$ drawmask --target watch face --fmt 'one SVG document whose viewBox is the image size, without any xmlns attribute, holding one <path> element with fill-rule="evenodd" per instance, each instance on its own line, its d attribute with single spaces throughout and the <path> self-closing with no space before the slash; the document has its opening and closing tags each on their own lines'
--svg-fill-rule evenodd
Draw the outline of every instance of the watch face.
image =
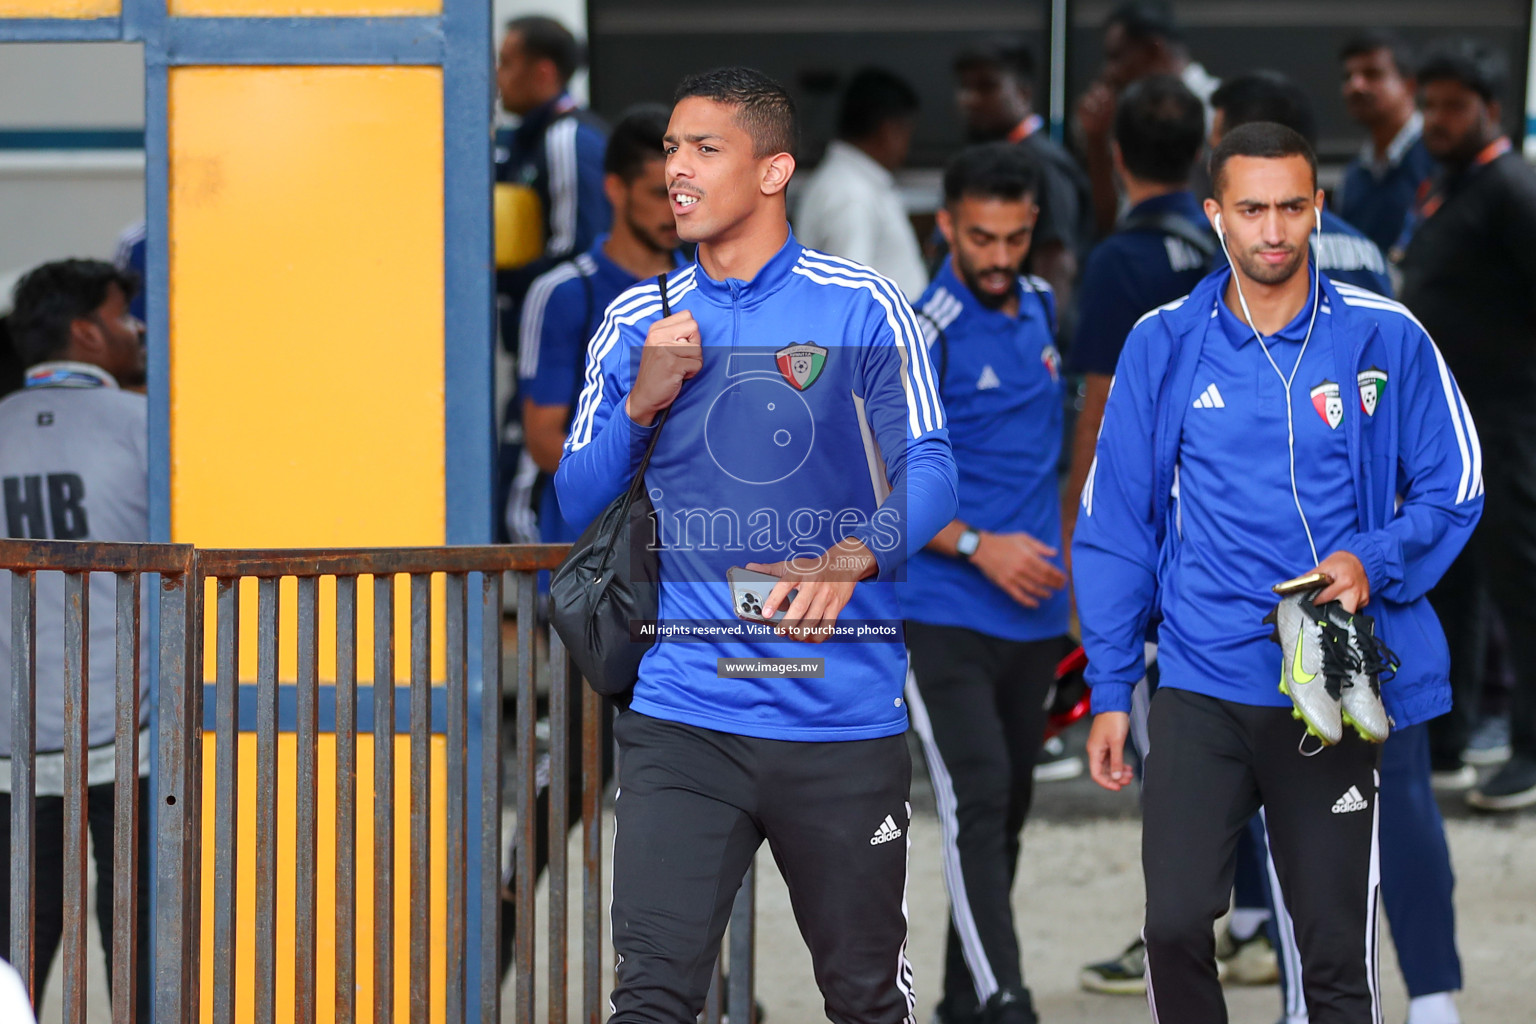
<svg viewBox="0 0 1536 1024">
<path fill-rule="evenodd" d="M 962 555 L 968 557 L 974 554 L 979 544 L 979 534 L 974 531 L 968 530 L 962 534 L 957 542 L 957 551 Z"/>
</svg>

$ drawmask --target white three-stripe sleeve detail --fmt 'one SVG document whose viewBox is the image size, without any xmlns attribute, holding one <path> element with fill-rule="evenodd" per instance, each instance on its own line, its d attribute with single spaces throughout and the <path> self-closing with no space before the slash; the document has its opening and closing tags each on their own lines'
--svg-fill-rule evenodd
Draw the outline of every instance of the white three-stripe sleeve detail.
<svg viewBox="0 0 1536 1024">
<path fill-rule="evenodd" d="M 916 437 L 933 428 L 928 425 L 931 421 L 930 412 L 926 406 L 919 408 L 920 403 L 914 396 L 914 378 L 912 370 L 912 345 L 903 342 L 903 330 L 889 304 L 876 290 L 872 282 L 820 275 L 802 265 L 794 267 L 792 272 L 806 277 L 816 283 L 869 291 L 885 309 L 887 323 L 895 333 L 895 346 L 900 356 L 902 384 L 908 412 L 908 428 L 911 435 Z"/>
<path fill-rule="evenodd" d="M 907 395 L 912 436 L 919 436 L 944 426 L 942 406 L 937 399 L 937 388 L 918 324 L 909 304 L 891 282 L 855 264 L 840 267 L 810 260 L 804 254 L 793 271 L 820 283 L 867 290 L 883 308 L 902 362 L 904 387 Z M 811 270 L 822 270 L 827 276 L 814 275 Z"/>
<path fill-rule="evenodd" d="M 896 339 L 904 354 L 913 353 L 926 356 L 926 348 L 916 349 L 909 342 L 921 341 L 922 335 L 915 312 L 899 288 L 890 280 L 865 266 L 844 258 L 811 250 L 803 250 L 798 262 L 810 266 L 818 266 L 831 272 L 839 272 L 849 277 L 871 281 L 877 286 L 877 299 L 883 294 L 882 304 L 889 313 L 894 311 L 899 321 L 907 326 L 909 336 L 904 340 L 898 331 Z M 944 427 L 943 407 L 938 397 L 939 389 L 930 360 L 926 358 L 914 358 L 909 365 L 923 411 L 926 430 L 935 430 Z"/>
<path fill-rule="evenodd" d="M 537 374 L 545 312 L 551 297 L 560 284 L 577 276 L 580 271 L 572 264 L 566 263 L 553 269 L 536 279 L 530 289 L 522 311 L 519 333 L 519 375 L 525 379 L 533 377 Z"/>
<path fill-rule="evenodd" d="M 659 292 L 653 284 L 621 297 L 606 310 L 603 322 L 588 345 L 583 387 L 577 402 L 577 409 L 568 440 L 568 450 L 575 451 L 591 441 L 595 415 L 603 395 L 603 361 L 622 336 L 621 327 L 632 325 L 647 317 L 660 312 Z M 675 302 L 694 289 L 693 268 L 688 268 L 669 287 L 669 298 Z"/>
<path fill-rule="evenodd" d="M 1335 283 L 1347 305 L 1396 313 L 1413 323 L 1424 335 L 1434 355 L 1462 461 L 1462 471 L 1455 503 L 1460 504 L 1477 495 L 1481 486 L 1480 464 L 1481 454 L 1475 439 L 1475 428 L 1459 390 L 1438 347 L 1418 319 L 1402 304 L 1356 287 Z M 1468 440 L 1469 432 L 1474 437 L 1470 445 Z"/>
<path fill-rule="evenodd" d="M 1449 410 L 1462 463 L 1462 471 L 1457 491 L 1456 504 L 1462 504 L 1469 496 L 1469 485 L 1472 469 L 1472 462 L 1462 421 L 1455 384 L 1452 380 L 1447 366 L 1437 346 L 1430 341 L 1431 349 L 1435 357 L 1440 379 Z"/>
<path fill-rule="evenodd" d="M 1472 454 L 1472 481 L 1470 497 L 1476 497 L 1483 492 L 1481 469 L 1482 455 L 1480 441 L 1473 418 L 1467 405 L 1464 395 L 1460 393 L 1458 385 L 1458 397 L 1468 436 L 1468 441 Z"/>
<path fill-rule="evenodd" d="M 550 216 L 550 237 L 546 251 L 552 254 L 566 253 L 575 246 L 577 203 L 577 168 L 576 149 L 578 122 L 575 117 L 566 117 L 551 127 L 546 135 L 546 158 L 548 169 L 551 207 Z"/>
</svg>

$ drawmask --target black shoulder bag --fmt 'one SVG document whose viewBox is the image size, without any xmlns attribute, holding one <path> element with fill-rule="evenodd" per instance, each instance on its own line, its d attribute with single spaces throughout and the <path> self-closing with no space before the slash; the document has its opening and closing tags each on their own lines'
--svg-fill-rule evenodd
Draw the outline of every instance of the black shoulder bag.
<svg viewBox="0 0 1536 1024">
<path fill-rule="evenodd" d="M 659 609 L 659 534 L 652 502 L 644 486 L 644 476 L 670 408 L 659 412 L 647 448 L 630 484 L 582 533 L 550 578 L 550 621 L 570 654 L 570 659 L 595 692 L 625 702 L 636 681 L 641 658 L 654 643 Z M 658 275 L 662 317 L 670 315 L 665 275 Z"/>
</svg>

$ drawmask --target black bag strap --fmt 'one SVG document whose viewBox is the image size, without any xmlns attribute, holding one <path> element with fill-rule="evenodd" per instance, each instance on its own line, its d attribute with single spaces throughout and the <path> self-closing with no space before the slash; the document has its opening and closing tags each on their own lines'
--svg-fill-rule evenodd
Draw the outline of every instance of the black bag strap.
<svg viewBox="0 0 1536 1024">
<path fill-rule="evenodd" d="M 619 521 L 627 520 L 628 509 L 638 497 L 644 486 L 643 478 L 657 444 L 663 426 L 670 411 L 669 406 L 660 411 L 655 420 L 651 437 L 627 493 L 625 501 L 625 514 Z M 666 274 L 657 275 L 657 282 L 660 294 L 662 318 L 672 315 L 668 299 Z"/>
<path fill-rule="evenodd" d="M 1185 218 L 1169 212 L 1155 214 L 1141 214 L 1127 218 L 1120 226 L 1120 231 L 1149 230 L 1176 238 L 1187 243 L 1208 261 L 1216 254 L 1218 241 L 1210 232 L 1203 230 Z"/>
</svg>

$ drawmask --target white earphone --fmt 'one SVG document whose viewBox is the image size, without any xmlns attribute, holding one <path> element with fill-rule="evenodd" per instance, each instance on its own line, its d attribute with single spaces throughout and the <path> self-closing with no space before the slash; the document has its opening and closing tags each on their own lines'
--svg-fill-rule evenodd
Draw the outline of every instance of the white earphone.
<svg viewBox="0 0 1536 1024">
<path fill-rule="evenodd" d="M 1233 280 L 1245 318 L 1259 343 L 1259 347 L 1276 374 L 1284 390 L 1286 402 L 1290 477 L 1294 503 L 1302 523 L 1315 565 L 1320 560 L 1308 519 L 1300 501 L 1296 472 L 1294 411 L 1292 401 L 1291 388 L 1310 341 L 1320 305 L 1321 294 L 1320 273 L 1316 253 L 1312 253 L 1314 303 L 1308 327 L 1289 377 L 1282 371 L 1256 328 L 1239 280 L 1237 268 L 1226 245 L 1221 213 L 1214 216 L 1214 226 L 1224 253 L 1232 270 Z M 1315 231 L 1320 242 L 1321 232 L 1321 208 L 1314 206 Z"/>
</svg>

